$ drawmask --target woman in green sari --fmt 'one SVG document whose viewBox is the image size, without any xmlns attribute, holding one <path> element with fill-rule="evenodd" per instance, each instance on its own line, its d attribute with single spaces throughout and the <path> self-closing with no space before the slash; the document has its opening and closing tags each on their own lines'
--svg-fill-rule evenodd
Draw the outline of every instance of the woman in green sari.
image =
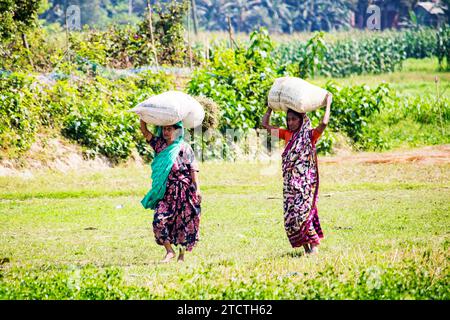
<svg viewBox="0 0 450 320">
<path fill-rule="evenodd" d="M 164 246 L 166 250 L 166 254 L 162 262 L 168 262 L 175 257 L 175 252 L 171 245 L 180 246 L 178 261 L 184 261 L 185 250 L 191 251 L 199 239 L 199 228 L 201 209 L 201 197 L 198 176 L 198 167 L 192 148 L 184 142 L 183 127 L 182 122 L 170 126 L 158 127 L 158 132 L 155 136 L 148 130 L 145 122 L 141 120 L 141 130 L 145 138 L 155 151 L 155 157 L 152 163 L 152 188 L 141 202 L 145 209 L 154 209 L 153 230 L 157 244 Z"/>
</svg>

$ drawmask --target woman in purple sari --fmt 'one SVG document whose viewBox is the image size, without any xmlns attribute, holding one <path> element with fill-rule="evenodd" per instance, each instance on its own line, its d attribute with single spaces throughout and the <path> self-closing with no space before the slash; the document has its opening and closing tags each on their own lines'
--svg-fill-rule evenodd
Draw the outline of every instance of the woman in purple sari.
<svg viewBox="0 0 450 320">
<path fill-rule="evenodd" d="M 141 130 L 144 136 L 156 153 L 152 166 L 152 170 L 166 170 L 167 174 L 164 179 L 165 187 L 159 196 L 153 190 L 161 186 L 154 186 L 141 202 L 146 209 L 154 209 L 153 229 L 156 243 L 165 247 L 166 254 L 162 262 L 167 263 L 176 256 L 172 245 L 180 246 L 178 261 L 184 261 L 185 250 L 191 251 L 199 239 L 199 228 L 201 209 L 201 197 L 198 176 L 198 165 L 195 159 L 193 151 L 189 144 L 184 143 L 182 133 L 183 128 L 181 123 L 176 125 L 159 128 L 159 135 L 153 135 L 147 128 L 145 122 L 141 120 Z M 173 162 L 169 162 L 168 167 L 164 169 L 154 165 L 157 156 L 165 150 L 166 152 L 177 143 L 179 144 L 173 151 Z M 158 172 L 152 172 L 152 179 L 157 176 Z"/>
<path fill-rule="evenodd" d="M 283 189 L 284 227 L 291 245 L 294 248 L 303 246 L 307 254 L 313 254 L 318 253 L 318 247 L 323 236 L 318 215 L 317 206 L 319 183 L 319 177 L 316 148 L 315 146 L 316 142 L 325 129 L 328 124 L 332 99 L 331 92 L 327 96 L 327 104 L 325 114 L 321 122 L 317 128 L 312 129 L 309 117 L 304 113 L 299 113 L 292 110 L 288 110 L 287 117 L 288 130 L 282 130 L 280 136 L 290 138 L 286 140 L 287 144 L 282 155 Z M 275 130 L 279 129 L 268 124 L 271 112 L 270 108 L 263 119 L 263 126 L 269 130 Z"/>
</svg>

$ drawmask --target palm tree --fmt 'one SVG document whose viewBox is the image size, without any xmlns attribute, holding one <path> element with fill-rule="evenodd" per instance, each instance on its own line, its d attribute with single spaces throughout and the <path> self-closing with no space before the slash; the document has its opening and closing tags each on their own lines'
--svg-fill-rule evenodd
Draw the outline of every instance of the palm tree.
<svg viewBox="0 0 450 320">
<path fill-rule="evenodd" d="M 215 30 L 227 30 L 227 22 L 226 17 L 229 13 L 229 9 L 231 6 L 227 0 L 197 0 L 197 10 L 200 23 L 206 30 L 214 31 Z"/>
<path fill-rule="evenodd" d="M 254 13 L 255 13 L 254 9 L 261 5 L 262 0 L 249 0 L 251 1 L 243 0 L 232 0 L 229 2 L 230 6 L 231 20 L 235 27 L 237 32 L 245 31 L 247 32 L 253 30 L 255 26 L 251 24 L 249 24 L 249 20 L 255 18 Z"/>
<path fill-rule="evenodd" d="M 292 22 L 294 14 L 293 13 L 293 7 L 287 3 L 283 0 L 264 0 L 263 3 L 267 9 L 269 13 L 272 20 L 271 23 L 271 28 L 268 30 L 282 32 L 284 31 L 289 33 L 293 33 L 293 22 Z"/>
<path fill-rule="evenodd" d="M 347 0 L 308 0 L 302 1 L 290 0 L 286 0 L 286 4 L 290 5 L 290 10 L 292 14 L 293 28 L 297 31 L 329 30 L 345 27 L 349 25 L 349 16 L 352 3 Z"/>
<path fill-rule="evenodd" d="M 230 17 L 233 26 L 237 32 L 245 31 L 246 32 L 253 30 L 255 26 L 264 16 L 258 16 L 258 8 L 261 4 L 261 0 L 252 0 L 248 1 L 244 0 L 197 0 L 198 2 L 197 8 L 201 24 L 208 30 L 225 30 L 228 28 L 227 21 L 227 17 Z"/>
</svg>

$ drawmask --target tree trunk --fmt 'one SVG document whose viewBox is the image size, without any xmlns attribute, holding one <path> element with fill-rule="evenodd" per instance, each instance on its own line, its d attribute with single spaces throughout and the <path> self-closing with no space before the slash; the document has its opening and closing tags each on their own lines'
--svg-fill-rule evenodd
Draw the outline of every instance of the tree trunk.
<svg viewBox="0 0 450 320">
<path fill-rule="evenodd" d="M 191 40 L 190 35 L 191 31 L 190 24 L 190 19 L 189 15 L 187 19 L 188 26 L 187 30 L 188 36 L 188 41 L 189 59 L 189 68 L 192 69 L 192 59 L 193 61 L 192 53 Z M 184 62 L 183 63 L 184 65 Z"/>
<path fill-rule="evenodd" d="M 194 32 L 196 36 L 198 33 L 198 26 L 197 13 L 196 2 L 195 0 L 191 0 L 191 7 L 193 22 Z"/>
<path fill-rule="evenodd" d="M 149 29 L 152 47 L 154 55 L 156 65 L 158 66 L 158 58 L 154 40 L 153 30 L 152 21 L 152 11 L 150 3 L 150 0 L 147 0 L 148 16 Z"/>
<path fill-rule="evenodd" d="M 22 37 L 23 45 L 26 49 L 27 50 L 27 54 L 30 64 L 34 70 L 34 65 L 32 60 L 31 57 L 31 53 L 28 42 L 27 41 L 25 33 L 22 33 Z"/>
<path fill-rule="evenodd" d="M 233 44 L 235 44 L 233 37 L 232 30 L 232 28 L 230 16 L 227 16 L 228 29 L 230 41 L 230 47 L 233 48 Z"/>
</svg>

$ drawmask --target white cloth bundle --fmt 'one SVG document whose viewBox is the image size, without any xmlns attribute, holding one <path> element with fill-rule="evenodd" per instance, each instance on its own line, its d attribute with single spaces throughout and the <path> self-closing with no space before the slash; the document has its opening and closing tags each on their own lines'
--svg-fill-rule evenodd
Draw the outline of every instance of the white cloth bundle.
<svg viewBox="0 0 450 320">
<path fill-rule="evenodd" d="M 204 109 L 198 101 L 189 95 L 179 91 L 168 91 L 158 95 L 153 96 L 142 102 L 132 109 L 130 111 L 134 112 L 139 115 L 144 122 L 159 126 L 166 126 L 175 124 L 180 121 L 183 121 L 184 128 L 194 128 L 202 124 L 205 114 Z"/>
<path fill-rule="evenodd" d="M 302 79 L 294 77 L 283 77 L 275 80 L 275 81 L 268 95 L 268 104 L 271 109 L 275 111 L 286 111 L 289 109 L 302 113 L 313 111 L 325 105 L 326 103 L 326 96 L 328 91 L 312 84 Z"/>
</svg>

